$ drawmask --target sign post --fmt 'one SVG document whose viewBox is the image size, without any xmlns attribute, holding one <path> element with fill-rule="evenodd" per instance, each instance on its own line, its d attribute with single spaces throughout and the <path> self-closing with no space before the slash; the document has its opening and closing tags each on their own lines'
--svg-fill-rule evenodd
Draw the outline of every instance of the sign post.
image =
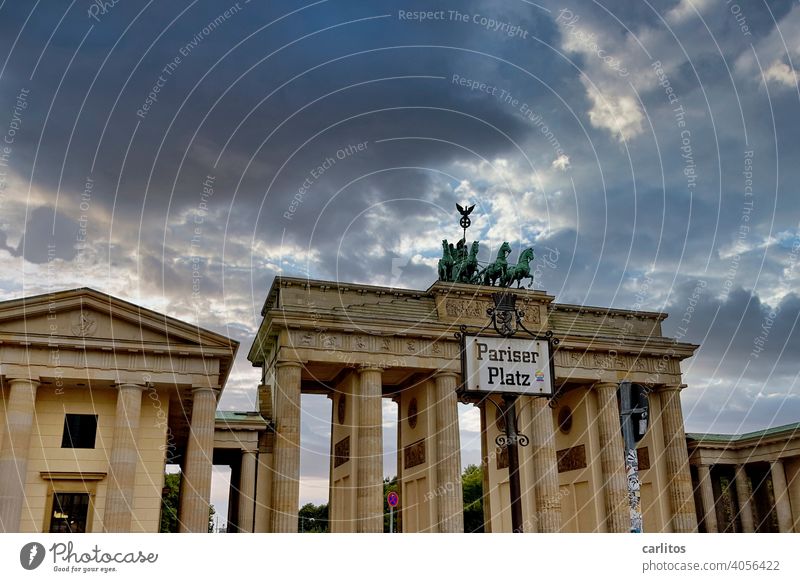
<svg viewBox="0 0 800 582">
<path fill-rule="evenodd" d="M 396 492 L 392 491 L 387 494 L 387 502 L 389 506 L 390 510 L 390 527 L 389 525 L 390 533 L 394 533 L 394 508 L 398 505 L 399 501 L 399 496 Z"/>
<path fill-rule="evenodd" d="M 515 404 L 519 395 L 552 397 L 554 390 L 554 367 L 552 346 L 559 344 L 550 331 L 541 337 L 526 328 L 523 322 L 524 313 L 516 309 L 516 295 L 507 291 L 493 294 L 494 306 L 487 311 L 494 329 L 501 337 L 467 334 L 464 326 L 458 336 L 462 341 L 462 398 L 473 399 L 480 397 L 494 404 L 503 417 L 506 431 L 495 439 L 497 447 L 505 448 L 508 454 L 509 484 L 513 533 L 523 533 L 523 521 L 519 467 L 518 446 L 525 446 L 530 442 L 526 435 L 518 433 Z M 500 406 L 486 396 L 493 394 L 501 396 L 502 402 Z M 513 337 L 520 329 L 528 333 L 528 337 Z"/>
</svg>

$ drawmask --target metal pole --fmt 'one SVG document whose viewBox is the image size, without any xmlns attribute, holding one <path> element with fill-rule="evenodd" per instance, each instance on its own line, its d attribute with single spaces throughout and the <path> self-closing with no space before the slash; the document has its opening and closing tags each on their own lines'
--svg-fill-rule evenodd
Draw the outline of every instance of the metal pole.
<svg viewBox="0 0 800 582">
<path fill-rule="evenodd" d="M 637 451 L 631 416 L 634 411 L 631 401 L 631 384 L 624 380 L 620 385 L 621 420 L 625 451 L 625 461 L 627 477 L 629 504 L 631 525 L 630 533 L 643 533 L 643 522 L 640 492 L 641 486 L 639 476 Z"/>
<path fill-rule="evenodd" d="M 518 437 L 516 423 L 515 403 L 517 399 L 517 395 L 504 395 L 503 398 L 508 457 L 509 473 L 509 485 L 511 501 L 511 506 L 512 528 L 513 533 L 523 533 L 523 526 L 520 479 L 519 472 L 518 443 Z"/>
<path fill-rule="evenodd" d="M 390 532 L 388 533 L 394 533 L 394 519 L 393 515 L 394 511 L 394 507 L 390 505 Z"/>
</svg>

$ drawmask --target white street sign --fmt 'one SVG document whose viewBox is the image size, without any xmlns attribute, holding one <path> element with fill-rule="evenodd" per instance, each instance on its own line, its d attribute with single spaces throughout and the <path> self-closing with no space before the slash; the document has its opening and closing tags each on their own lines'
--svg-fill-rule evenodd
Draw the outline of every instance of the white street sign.
<svg viewBox="0 0 800 582">
<path fill-rule="evenodd" d="M 492 393 L 496 392 L 515 393 L 521 395 L 552 395 L 553 389 L 548 341 L 524 338 L 508 338 L 465 336 L 465 386 L 468 391 Z"/>
</svg>

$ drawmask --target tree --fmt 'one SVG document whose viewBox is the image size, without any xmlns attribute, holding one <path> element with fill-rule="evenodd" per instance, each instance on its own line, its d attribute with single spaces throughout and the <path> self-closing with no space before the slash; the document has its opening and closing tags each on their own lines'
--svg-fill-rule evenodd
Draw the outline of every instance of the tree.
<svg viewBox="0 0 800 582">
<path fill-rule="evenodd" d="M 462 475 L 462 483 L 464 510 L 464 531 L 467 533 L 484 533 L 483 498 L 483 472 L 481 467 L 471 464 L 466 467 Z"/>
<path fill-rule="evenodd" d="M 159 532 L 163 533 L 178 533 L 178 516 L 179 496 L 181 476 L 180 473 L 166 473 L 164 487 L 162 491 L 162 500 L 160 526 Z"/>
<path fill-rule="evenodd" d="M 328 516 L 328 504 L 323 504 L 318 506 L 311 503 L 308 503 L 300 508 L 298 516 L 298 531 L 301 533 L 325 533 L 329 531 Z"/>
<path fill-rule="evenodd" d="M 178 511 L 180 495 L 181 473 L 167 473 L 162 491 L 161 515 L 159 533 L 177 533 L 179 530 Z M 214 520 L 215 510 L 212 504 L 209 507 L 209 517 L 208 532 L 213 534 L 214 528 Z"/>
</svg>

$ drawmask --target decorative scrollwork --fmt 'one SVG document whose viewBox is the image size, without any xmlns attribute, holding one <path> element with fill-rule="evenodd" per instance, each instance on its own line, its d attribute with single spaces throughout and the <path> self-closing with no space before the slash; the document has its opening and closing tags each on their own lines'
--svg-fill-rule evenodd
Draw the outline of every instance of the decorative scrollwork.
<svg viewBox="0 0 800 582">
<path fill-rule="evenodd" d="M 463 339 L 468 329 L 469 328 L 465 325 L 463 324 L 459 326 L 459 331 L 455 332 L 454 333 L 454 337 L 459 340 Z"/>
<path fill-rule="evenodd" d="M 509 437 L 505 434 L 501 434 L 496 437 L 495 442 L 499 448 L 504 448 L 511 444 L 516 444 L 523 447 L 529 445 L 529 439 L 526 435 L 522 434 L 517 434 L 516 437 Z"/>
</svg>

